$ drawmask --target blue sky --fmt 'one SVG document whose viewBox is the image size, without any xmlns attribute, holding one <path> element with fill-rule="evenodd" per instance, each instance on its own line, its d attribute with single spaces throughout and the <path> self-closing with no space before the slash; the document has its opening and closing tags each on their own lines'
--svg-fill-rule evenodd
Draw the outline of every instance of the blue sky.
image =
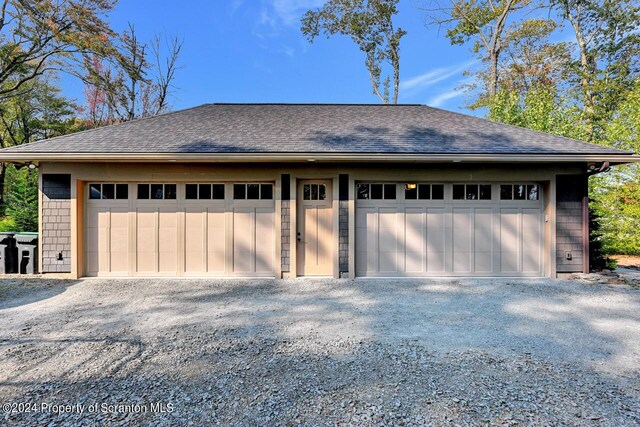
<svg viewBox="0 0 640 427">
<path fill-rule="evenodd" d="M 302 37 L 298 21 L 305 10 L 322 5 L 322 0 L 195 0 L 179 2 L 164 0 L 121 0 L 109 18 L 116 30 L 125 29 L 128 22 L 134 23 L 141 39 L 151 39 L 154 33 L 160 32 L 181 37 L 184 41 L 173 104 L 175 110 L 211 102 L 273 102 L 378 103 L 378 99 L 372 93 L 362 54 L 348 38 L 338 36 L 331 39 L 320 38 L 311 45 Z M 451 46 L 442 29 L 425 26 L 426 16 L 419 8 L 423 0 L 401 0 L 396 24 L 408 31 L 401 44 L 401 81 L 400 102 L 425 104 L 456 111 L 463 111 L 468 99 L 458 88 L 466 78 L 462 72 L 478 65 L 466 46 Z M 81 83 L 65 78 L 63 82 L 66 94 L 79 102 L 83 100 Z"/>
</svg>

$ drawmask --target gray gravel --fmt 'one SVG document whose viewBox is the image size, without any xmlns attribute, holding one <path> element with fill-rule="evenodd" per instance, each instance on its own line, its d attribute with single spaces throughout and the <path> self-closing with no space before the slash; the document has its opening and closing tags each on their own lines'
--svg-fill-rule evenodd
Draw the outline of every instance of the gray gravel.
<svg viewBox="0 0 640 427">
<path fill-rule="evenodd" d="M 640 425 L 640 290 L 621 281 L 590 277 L 569 281 L 529 280 L 291 280 L 111 280 L 53 281 L 44 279 L 0 281 L 0 404 L 30 404 L 29 409 L 0 414 L 0 424 L 11 425 L 411 425 Z M 83 408 L 84 412 L 53 413 L 56 404 Z M 95 404 L 97 412 L 87 412 Z"/>
</svg>

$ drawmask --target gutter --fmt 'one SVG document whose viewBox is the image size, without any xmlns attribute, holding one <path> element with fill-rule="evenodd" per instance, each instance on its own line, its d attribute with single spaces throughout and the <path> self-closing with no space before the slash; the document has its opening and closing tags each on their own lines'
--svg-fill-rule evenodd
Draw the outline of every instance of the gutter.
<svg viewBox="0 0 640 427">
<path fill-rule="evenodd" d="M 22 163 L 53 162 L 165 162 L 197 163 L 216 162 L 250 163 L 269 162 L 273 163 L 284 162 L 389 162 L 414 163 L 468 162 L 525 163 L 608 162 L 612 165 L 619 164 L 640 162 L 640 156 L 627 154 L 515 154 L 401 154 L 379 153 L 229 153 L 73 153 L 39 153 L 35 152 L 25 153 L 0 153 L 0 161 Z"/>
</svg>

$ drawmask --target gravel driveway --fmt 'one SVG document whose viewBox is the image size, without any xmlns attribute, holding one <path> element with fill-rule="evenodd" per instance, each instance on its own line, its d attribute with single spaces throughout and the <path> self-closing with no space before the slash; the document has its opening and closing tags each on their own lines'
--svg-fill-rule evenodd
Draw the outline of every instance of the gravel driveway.
<svg viewBox="0 0 640 427">
<path fill-rule="evenodd" d="M 11 425 L 330 425 L 640 425 L 640 289 L 575 281 L 525 280 L 233 280 L 105 280 L 59 281 L 39 279 L 28 280 L 0 280 L 0 403 L 13 405 L 13 413 L 0 413 L 0 424 Z"/>
</svg>

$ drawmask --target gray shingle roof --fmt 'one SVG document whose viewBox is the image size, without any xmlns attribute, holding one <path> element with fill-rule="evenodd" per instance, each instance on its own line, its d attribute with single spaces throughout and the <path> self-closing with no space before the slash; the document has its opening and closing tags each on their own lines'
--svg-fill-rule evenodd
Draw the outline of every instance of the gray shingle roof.
<svg viewBox="0 0 640 427">
<path fill-rule="evenodd" d="M 240 153 L 330 153 L 479 154 L 629 154 L 623 151 L 517 127 L 497 123 L 487 120 L 420 105 L 338 105 L 316 104 L 207 104 L 198 107 L 55 138 L 3 150 L 7 153 Z"/>
</svg>

